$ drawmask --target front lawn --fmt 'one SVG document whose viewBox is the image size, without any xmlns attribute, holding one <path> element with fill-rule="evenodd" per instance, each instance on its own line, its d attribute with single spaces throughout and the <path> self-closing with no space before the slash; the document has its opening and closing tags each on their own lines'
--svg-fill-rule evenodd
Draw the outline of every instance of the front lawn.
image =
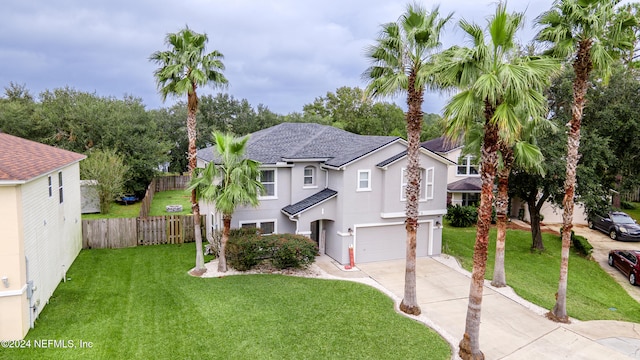
<svg viewBox="0 0 640 360">
<path fill-rule="evenodd" d="M 569 316 L 582 320 L 610 319 L 640 323 L 639 304 L 608 274 L 595 262 L 581 257 L 572 249 L 569 259 L 569 270 L 567 300 L 567 309 Z M 532 241 L 530 232 L 522 230 L 507 230 L 505 268 L 507 283 L 522 297 L 549 310 L 555 305 L 555 296 L 558 286 L 560 261 L 561 241 L 559 236 L 555 234 L 543 233 L 543 239 L 546 250 L 540 253 L 530 251 Z M 466 270 L 471 271 L 473 248 L 475 240 L 476 227 L 456 228 L 447 226 L 443 230 L 443 252 L 456 256 Z M 494 227 L 490 234 L 490 242 L 485 279 L 492 279 L 495 256 L 495 246 L 496 232 Z"/>
<path fill-rule="evenodd" d="M 289 277 L 280 275 L 246 275 L 217 278 L 193 278 L 187 272 L 193 265 L 195 249 L 193 244 L 180 245 L 164 245 L 119 249 L 101 249 L 83 250 L 69 271 L 67 283 L 61 283 L 26 339 L 30 341 L 49 339 L 91 343 L 93 348 L 0 350 L 0 358 L 5 359 L 326 359 L 334 358 L 362 359 L 450 359 L 451 349 L 441 337 L 423 325 L 396 313 L 391 299 L 374 288 L 352 282 Z"/>
</svg>

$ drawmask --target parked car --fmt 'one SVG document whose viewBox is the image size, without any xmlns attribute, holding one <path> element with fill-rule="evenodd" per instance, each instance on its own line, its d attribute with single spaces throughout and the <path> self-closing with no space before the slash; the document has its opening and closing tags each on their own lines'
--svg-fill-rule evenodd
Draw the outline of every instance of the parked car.
<svg viewBox="0 0 640 360">
<path fill-rule="evenodd" d="M 611 239 L 623 241 L 640 241 L 640 225 L 636 223 L 636 221 L 627 214 L 623 212 L 615 211 L 617 212 L 609 212 L 606 214 L 594 214 L 589 217 L 588 226 L 591 229 L 597 229 L 608 234 Z"/>
<path fill-rule="evenodd" d="M 608 258 L 608 264 L 613 267 L 615 267 L 621 271 L 624 275 L 628 277 L 629 281 L 632 285 L 636 285 L 638 277 L 640 273 L 640 250 L 610 250 Z"/>
</svg>

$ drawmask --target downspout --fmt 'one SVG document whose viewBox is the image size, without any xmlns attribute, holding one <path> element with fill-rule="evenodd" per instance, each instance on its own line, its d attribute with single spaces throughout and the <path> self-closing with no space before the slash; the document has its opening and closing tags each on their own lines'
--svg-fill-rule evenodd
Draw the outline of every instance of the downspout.
<svg viewBox="0 0 640 360">
<path fill-rule="evenodd" d="M 295 222 L 296 226 L 295 234 L 298 234 L 299 226 L 298 219 L 295 218 L 296 215 L 291 215 L 287 217 L 292 221 Z"/>
</svg>

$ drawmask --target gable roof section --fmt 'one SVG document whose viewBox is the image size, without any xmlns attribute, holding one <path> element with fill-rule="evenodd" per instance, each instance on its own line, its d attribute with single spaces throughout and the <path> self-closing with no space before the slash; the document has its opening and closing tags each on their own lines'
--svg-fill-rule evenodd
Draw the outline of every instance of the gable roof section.
<svg viewBox="0 0 640 360">
<path fill-rule="evenodd" d="M 375 165 L 380 168 L 384 168 L 390 165 L 395 162 L 400 160 L 406 157 L 407 151 L 405 150 Z M 422 152 L 427 154 L 439 161 L 451 165 L 456 163 L 452 161 L 443 156 L 438 153 L 422 147 Z"/>
<path fill-rule="evenodd" d="M 421 143 L 421 146 L 426 149 L 439 153 L 446 153 L 459 148 L 463 146 L 461 141 L 452 141 L 448 139 L 444 136 L 426 141 Z"/>
<path fill-rule="evenodd" d="M 482 182 L 481 177 L 469 177 L 451 183 L 447 185 L 447 190 L 450 192 L 471 192 L 469 193 L 481 192 Z"/>
<path fill-rule="evenodd" d="M 85 155 L 61 149 L 0 132 L 0 182 L 26 182 L 43 175 L 84 159 Z"/>
<path fill-rule="evenodd" d="M 263 164 L 275 164 L 279 162 L 314 159 L 322 161 L 328 166 L 337 167 L 343 166 L 380 148 L 401 139 L 393 136 L 369 136 L 354 134 L 334 127 L 312 123 L 282 123 L 275 126 L 252 133 L 247 146 L 246 156 Z M 198 158 L 209 162 L 214 161 L 213 146 L 198 151 Z"/>
<path fill-rule="evenodd" d="M 336 196 L 338 192 L 329 188 L 325 188 L 325 189 L 298 202 L 294 204 L 284 207 L 281 211 L 287 215 L 292 216 L 296 215 L 331 198 Z"/>
</svg>

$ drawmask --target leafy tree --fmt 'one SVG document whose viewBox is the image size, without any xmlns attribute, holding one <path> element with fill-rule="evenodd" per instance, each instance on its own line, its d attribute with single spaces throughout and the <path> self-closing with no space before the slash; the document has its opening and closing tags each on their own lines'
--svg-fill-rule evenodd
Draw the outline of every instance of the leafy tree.
<svg viewBox="0 0 640 360">
<path fill-rule="evenodd" d="M 499 3 L 495 12 L 487 21 L 486 31 L 477 25 L 461 20 L 459 25 L 472 42 L 472 47 L 453 47 L 444 52 L 437 61 L 440 81 L 461 90 L 445 105 L 444 116 L 448 120 L 447 135 L 451 138 L 458 138 L 461 133 L 468 134 L 480 122 L 483 127 L 483 137 L 481 151 L 481 199 L 478 214 L 476 239 L 474 248 L 473 267 L 465 332 L 460 345 L 459 355 L 464 359 L 484 359 L 479 343 L 480 313 L 484 278 L 486 266 L 489 230 L 492 215 L 493 185 L 497 167 L 500 143 L 511 144 L 521 131 L 522 124 L 516 114 L 523 113 L 535 118 L 545 115 L 546 101 L 541 92 L 553 71 L 557 68 L 557 62 L 545 58 L 521 56 L 515 42 L 515 34 L 523 25 L 523 13 L 508 13 L 505 4 Z"/>
<path fill-rule="evenodd" d="M 198 86 L 211 85 L 215 87 L 224 86 L 228 82 L 222 73 L 224 66 L 222 62 L 223 55 L 216 50 L 205 54 L 205 46 L 208 41 L 207 35 L 194 32 L 187 27 L 176 33 L 167 34 L 165 41 L 170 50 L 154 52 L 149 59 L 160 66 L 154 73 L 163 101 L 169 96 L 179 97 L 187 93 L 187 125 L 189 170 L 190 176 L 197 165 L 196 158 L 197 153 L 196 142 L 197 135 L 196 122 L 196 115 L 198 108 L 198 98 L 196 90 Z M 191 195 L 192 208 L 194 219 L 196 250 L 196 265 L 193 273 L 201 273 L 205 271 L 200 222 L 201 222 L 195 188 Z"/>
<path fill-rule="evenodd" d="M 574 70 L 572 114 L 569 124 L 566 162 L 565 193 L 563 204 L 562 251 L 559 283 L 555 306 L 548 315 L 551 319 L 562 322 L 569 322 L 566 307 L 569 247 L 570 247 L 576 184 L 576 170 L 579 158 L 580 132 L 586 93 L 589 86 L 589 78 L 594 66 L 601 71 L 606 82 L 611 71 L 611 64 L 615 55 L 611 50 L 620 45 L 623 23 L 610 23 L 607 19 L 614 19 L 615 7 L 619 2 L 618 0 L 556 0 L 551 9 L 538 17 L 537 21 L 542 28 L 536 38 L 551 45 L 548 52 L 562 59 L 569 59 Z"/>
<path fill-rule="evenodd" d="M 417 315 L 421 312 L 416 295 L 416 238 L 418 223 L 418 203 L 420 188 L 420 169 L 419 158 L 420 136 L 422 131 L 423 117 L 422 107 L 425 88 L 433 84 L 430 61 L 434 50 L 440 47 L 440 33 L 453 14 L 441 18 L 437 7 L 428 12 L 417 4 L 409 5 L 398 21 L 382 25 L 382 30 L 375 44 L 367 50 L 367 56 L 374 64 L 364 72 L 363 76 L 368 79 L 367 94 L 374 96 L 388 96 L 406 92 L 408 109 L 406 116 L 406 125 L 408 142 L 407 159 L 406 215 L 407 247 L 404 297 L 399 308 L 405 313 Z"/>
<path fill-rule="evenodd" d="M 222 214 L 223 224 L 223 230 L 219 253 L 218 271 L 227 272 L 227 266 L 225 250 L 229 238 L 232 216 L 237 206 L 250 205 L 255 206 L 259 205 L 258 194 L 264 190 L 263 184 L 258 180 L 260 174 L 258 162 L 245 158 L 246 145 L 250 137 L 237 138 L 229 134 L 223 134 L 217 131 L 213 135 L 215 143 L 214 161 L 208 164 L 205 168 L 194 173 L 189 189 L 196 193 L 196 198 L 214 202 L 216 210 Z"/>
<path fill-rule="evenodd" d="M 129 167 L 124 164 L 123 157 L 118 154 L 115 150 L 109 149 L 91 151 L 86 159 L 80 163 L 80 175 L 82 179 L 97 181 L 96 189 L 98 194 L 101 214 L 108 214 L 112 203 L 119 196 L 123 194 L 125 180 L 129 171 Z"/>
</svg>

